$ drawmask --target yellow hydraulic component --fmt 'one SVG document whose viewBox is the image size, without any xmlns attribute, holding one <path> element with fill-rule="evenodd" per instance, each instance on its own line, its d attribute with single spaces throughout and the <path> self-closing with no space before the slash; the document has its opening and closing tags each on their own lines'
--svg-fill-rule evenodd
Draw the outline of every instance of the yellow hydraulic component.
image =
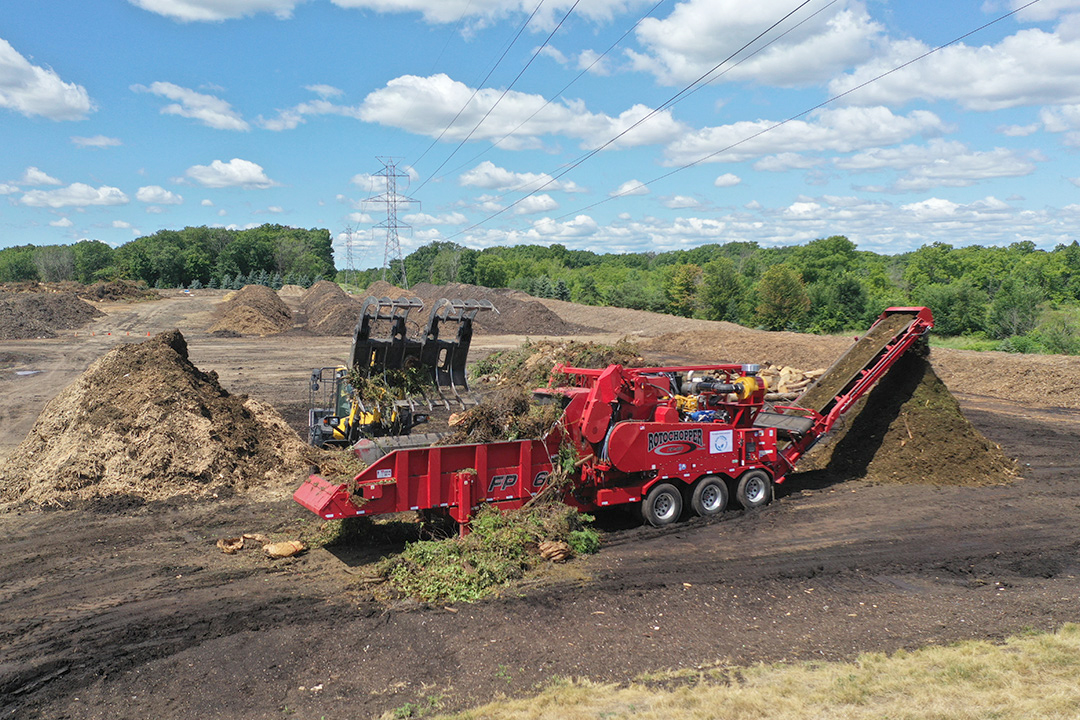
<svg viewBox="0 0 1080 720">
<path fill-rule="evenodd" d="M 696 395 L 676 395 L 674 399 L 675 399 L 677 409 L 684 413 L 690 413 L 698 410 L 698 400 Z"/>
<path fill-rule="evenodd" d="M 766 379 L 760 376 L 744 376 L 736 379 L 732 383 L 737 388 L 735 394 L 739 400 L 744 400 L 750 397 L 754 393 L 760 390 L 767 390 L 768 385 Z"/>
</svg>

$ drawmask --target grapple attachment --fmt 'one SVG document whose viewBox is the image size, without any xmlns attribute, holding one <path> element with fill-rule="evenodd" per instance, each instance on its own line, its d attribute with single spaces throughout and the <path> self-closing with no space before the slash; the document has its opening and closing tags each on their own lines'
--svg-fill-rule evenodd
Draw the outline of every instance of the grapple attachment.
<svg viewBox="0 0 1080 720">
<path fill-rule="evenodd" d="M 485 310 L 497 311 L 490 301 L 440 299 L 432 309 L 422 333 L 409 333 L 408 319 L 411 311 L 423 308 L 423 302 L 417 298 L 401 298 L 397 299 L 369 297 L 364 301 L 354 335 L 349 366 L 359 369 L 365 377 L 397 370 L 421 368 L 429 375 L 439 403 L 449 410 L 452 403 L 465 407 L 473 403 L 463 395 L 468 389 L 465 369 L 473 332 L 472 323 L 478 312 Z M 447 332 L 446 323 L 457 324 L 456 333 Z M 425 397 L 425 402 L 431 408 L 431 400 Z"/>
</svg>

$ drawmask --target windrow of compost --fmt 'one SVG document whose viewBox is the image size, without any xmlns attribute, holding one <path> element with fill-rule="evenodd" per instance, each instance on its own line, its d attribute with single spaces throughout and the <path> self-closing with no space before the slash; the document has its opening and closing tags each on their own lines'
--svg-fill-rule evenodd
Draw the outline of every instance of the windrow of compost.
<svg viewBox="0 0 1080 720">
<path fill-rule="evenodd" d="M 322 280 L 310 287 L 300 298 L 300 308 L 306 317 L 306 329 L 313 334 L 327 336 L 348 336 L 353 333 L 363 304 L 346 293 L 334 282 Z"/>
<path fill-rule="evenodd" d="M 227 335 L 268 335 L 277 334 L 291 329 L 293 325 L 292 312 L 282 299 L 270 288 L 259 285 L 247 285 L 240 290 L 227 295 L 214 324 L 209 328 L 209 332 Z"/>
<path fill-rule="evenodd" d="M 0 340 L 56 337 L 58 330 L 77 329 L 104 314 L 97 308 L 70 292 L 26 292 L 3 290 L 0 294 Z"/>
<path fill-rule="evenodd" d="M 215 373 L 202 372 L 189 361 L 186 340 L 177 329 L 138 343 L 118 346 L 92 364 L 85 373 L 46 404 L 32 430 L 0 469 L 0 500 L 52 504 L 106 497 L 127 496 L 155 501 L 179 495 L 210 494 L 226 495 L 256 489 L 270 498 L 289 493 L 308 467 L 310 450 L 272 407 L 249 397 L 232 395 L 222 388 Z"/>
</svg>

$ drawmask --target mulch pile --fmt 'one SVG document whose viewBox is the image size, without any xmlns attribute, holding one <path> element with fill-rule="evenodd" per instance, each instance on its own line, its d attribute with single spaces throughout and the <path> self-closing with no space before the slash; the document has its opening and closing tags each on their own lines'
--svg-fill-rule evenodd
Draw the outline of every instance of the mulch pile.
<svg viewBox="0 0 1080 720">
<path fill-rule="evenodd" d="M 307 318 L 306 329 L 313 334 L 327 336 L 351 336 L 355 330 L 362 304 L 343 291 L 336 283 L 324 280 L 311 286 L 300 299 L 300 308 Z"/>
<path fill-rule="evenodd" d="M 936 374 L 928 358 L 914 351 L 905 354 L 875 388 L 849 411 L 832 437 L 821 443 L 799 464 L 799 471 L 822 469 L 843 479 L 861 478 L 876 482 L 979 486 L 1006 483 L 1017 477 L 1016 463 L 1004 455 L 1000 447 L 986 439 L 963 415 L 955 398 Z"/>
<path fill-rule="evenodd" d="M 521 299 L 522 293 L 508 289 L 492 289 L 480 286 L 456 283 L 438 286 L 423 282 L 406 290 L 378 280 L 367 288 L 365 295 L 396 298 L 404 296 L 421 298 L 425 304 L 424 313 L 430 312 L 437 300 L 444 298 L 459 300 L 489 300 L 499 312 L 483 311 L 477 314 L 473 326 L 476 335 L 510 334 L 538 336 L 568 336 L 596 330 L 564 321 L 554 312 L 538 301 Z M 423 314 L 422 323 L 426 323 L 427 317 Z"/>
<path fill-rule="evenodd" d="M 240 290 L 227 296 L 217 321 L 209 328 L 209 332 L 225 334 L 236 333 L 243 335 L 268 335 L 280 333 L 292 328 L 293 320 L 291 311 L 281 298 L 270 288 L 260 285 L 247 285 Z"/>
<path fill-rule="evenodd" d="M 272 407 L 246 396 L 233 396 L 221 387 L 215 372 L 203 373 L 190 362 L 185 338 L 175 329 L 137 344 L 120 345 L 91 365 L 85 373 L 47 404 L 31 431 L 0 470 L 0 500 L 56 505 L 78 500 L 123 496 L 159 500 L 179 495 L 227 495 L 256 488 L 272 497 L 290 492 L 307 469 L 310 450 Z"/>
<path fill-rule="evenodd" d="M 101 311 L 70 292 L 36 291 L 15 291 L 5 290 L 0 292 L 0 340 L 56 337 L 56 331 L 81 327 L 94 319 L 103 315 Z"/>
</svg>

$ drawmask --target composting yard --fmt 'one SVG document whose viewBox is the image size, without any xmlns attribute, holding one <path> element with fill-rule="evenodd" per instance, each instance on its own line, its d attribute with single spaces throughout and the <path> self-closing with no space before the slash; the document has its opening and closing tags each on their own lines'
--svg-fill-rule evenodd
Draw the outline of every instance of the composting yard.
<svg viewBox="0 0 1080 720">
<path fill-rule="evenodd" d="M 358 568 L 402 548 L 399 532 L 372 533 L 368 544 L 319 547 L 287 559 L 272 559 L 256 547 L 225 555 L 216 542 L 248 534 L 278 540 L 309 538 L 320 529 L 316 518 L 286 497 L 307 470 L 287 426 L 302 429 L 310 368 L 338 364 L 349 354 L 349 338 L 312 328 L 324 288 L 313 294 L 290 291 L 250 303 L 279 319 L 268 331 L 245 313 L 229 332 L 211 332 L 228 311 L 225 291 L 161 291 L 163 298 L 135 303 L 102 297 L 78 328 L 45 318 L 33 336 L 0 343 L 0 530 L 0 718 L 352 718 L 405 715 L 421 708 L 464 709 L 503 695 L 526 695 L 561 676 L 623 682 L 651 672 L 709 664 L 838 659 L 971 638 L 988 639 L 1080 621 L 1080 477 L 1080 358 L 942 350 L 911 356 L 849 415 L 840 432 L 782 485 L 770 506 L 652 528 L 621 511 L 599 516 L 601 552 L 547 570 L 481 603 L 451 605 L 377 601 Z M 732 325 L 608 308 L 590 308 L 506 293 L 492 297 L 501 315 L 472 341 L 474 358 L 544 336 L 615 341 L 629 335 L 647 363 L 750 362 L 809 369 L 830 367 L 854 339 L 760 332 Z M 469 287 L 421 289 L 434 297 L 462 297 Z M 355 301 L 328 291 L 329 305 L 355 310 Z M 356 321 L 339 321 L 347 336 Z"/>
</svg>

